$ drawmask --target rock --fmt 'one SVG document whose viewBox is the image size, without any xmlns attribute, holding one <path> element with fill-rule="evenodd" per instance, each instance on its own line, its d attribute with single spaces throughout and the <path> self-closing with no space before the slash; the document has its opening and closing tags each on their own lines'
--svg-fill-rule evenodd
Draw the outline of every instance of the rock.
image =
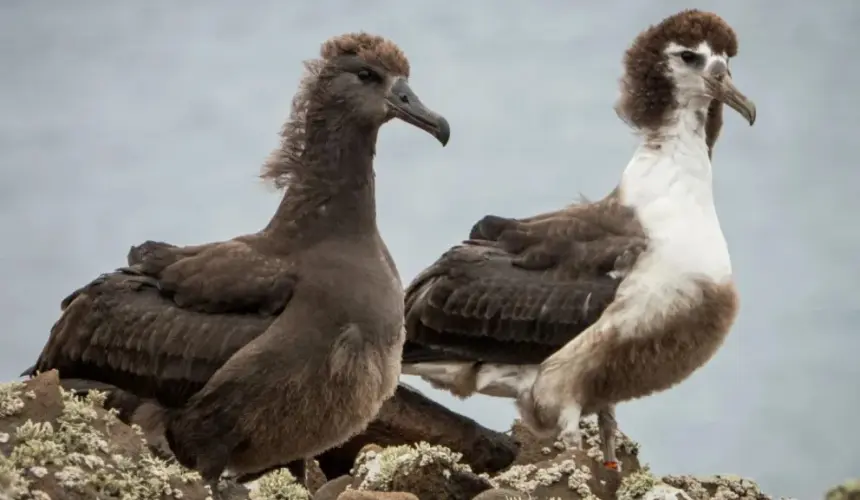
<svg viewBox="0 0 860 500">
<path fill-rule="evenodd" d="M 493 477 L 491 481 L 496 487 L 507 487 L 530 495 L 536 498 L 553 498 L 561 500 L 569 500 L 592 499 L 596 496 L 603 498 L 612 498 L 617 484 L 609 484 L 593 473 L 595 465 L 584 451 L 566 451 L 550 459 L 531 464 L 522 464 L 514 466 L 504 472 Z M 612 470 L 607 473 L 615 474 Z"/>
<path fill-rule="evenodd" d="M 860 500 L 860 479 L 856 480 L 848 481 L 847 482 L 830 490 L 826 493 L 825 500 Z"/>
<path fill-rule="evenodd" d="M 728 475 L 700 476 L 674 475 L 656 477 L 638 461 L 638 445 L 619 432 L 617 453 L 623 469 L 620 474 L 602 466 L 599 433 L 593 420 L 582 421 L 585 449 L 572 451 L 551 440 L 539 440 L 517 421 L 506 439 L 518 445 L 514 465 L 491 476 L 486 473 L 475 474 L 462 455 L 442 446 L 422 442 L 393 446 L 363 443 L 354 463 L 346 462 L 335 467 L 351 469 L 351 473 L 327 482 L 314 462 L 307 462 L 308 482 L 315 500 L 522 500 L 534 498 L 553 498 L 559 500 L 770 500 L 751 479 Z M 154 456 L 148 449 L 139 428 L 127 426 L 117 419 L 114 412 L 103 410 L 104 394 L 93 391 L 84 399 L 62 389 L 55 370 L 28 381 L 0 384 L 0 500 L 59 500 L 122 499 L 134 500 L 207 499 L 210 494 L 197 473 Z M 310 492 L 298 484 L 286 467 L 260 477 L 251 490 L 235 483 L 220 492 L 224 500 L 310 500 Z M 503 439 L 471 457 L 478 457 L 484 468 L 511 461 Z M 825 500 L 860 500 L 860 480 L 831 489 Z M 411 440 L 432 430 L 413 425 L 420 420 L 409 418 L 411 435 L 385 438 Z M 497 461 L 487 454 L 489 449 L 502 449 L 504 455 Z"/>
<path fill-rule="evenodd" d="M 310 493 L 314 493 L 326 483 L 327 479 L 316 460 L 311 459 L 305 461 L 306 469 L 306 474 L 305 476 L 307 489 Z"/>
<path fill-rule="evenodd" d="M 685 492 L 677 488 L 662 483 L 658 483 L 651 488 L 640 497 L 643 500 L 691 500 L 690 496 Z"/>
<path fill-rule="evenodd" d="M 260 477 L 257 481 L 257 486 L 250 493 L 249 498 L 252 500 L 310 500 L 310 493 L 302 486 L 296 482 L 296 479 L 287 468 L 281 468 Z"/>
<path fill-rule="evenodd" d="M 197 473 L 152 455 L 139 428 L 127 426 L 117 419 L 115 413 L 103 410 L 104 394 L 94 390 L 84 399 L 60 388 L 57 371 L 49 371 L 25 382 L 0 383 L 0 500 L 82 500 L 103 499 L 166 500 L 170 499 L 201 500 L 210 498 L 210 493 Z M 309 500 L 309 493 L 298 484 L 286 468 L 260 477 L 254 492 L 234 483 L 226 483 L 220 492 L 224 500 Z"/>
<path fill-rule="evenodd" d="M 520 445 L 520 451 L 513 465 L 532 464 L 551 459 L 565 451 L 565 447 L 558 441 L 554 439 L 541 439 L 532 434 L 517 418 L 511 429 L 512 436 Z M 619 431 L 616 435 L 616 454 L 623 470 L 635 471 L 641 467 L 638 458 L 640 445 Z M 583 446 L 587 455 L 597 462 L 602 462 L 603 457 L 600 448 L 601 441 L 596 423 L 593 418 L 584 419 L 580 422 L 583 438 Z"/>
<path fill-rule="evenodd" d="M 419 500 L 419 498 L 412 493 L 400 492 L 385 492 L 369 491 L 347 490 L 337 497 L 337 500 Z"/>
<path fill-rule="evenodd" d="M 532 434 L 520 421 L 515 421 L 511 431 L 513 436 L 520 444 L 520 453 L 511 467 L 492 477 L 492 482 L 497 486 L 510 488 L 541 498 L 547 497 L 564 499 L 599 498 L 614 498 L 622 479 L 641 470 L 638 458 L 638 445 L 620 432 L 617 436 L 616 452 L 622 467 L 622 474 L 602 466 L 603 457 L 600 448 L 599 430 L 593 420 L 586 419 L 581 422 L 584 449 L 577 451 L 566 450 L 562 444 L 552 439 L 541 439 Z"/>
<path fill-rule="evenodd" d="M 464 462 L 469 464 L 475 472 L 494 473 L 511 464 L 518 453 L 519 447 L 511 436 L 486 428 L 472 419 L 451 410 L 401 382 L 394 396 L 387 400 L 376 417 L 365 430 L 339 446 L 324 452 L 316 457 L 324 473 L 331 478 L 348 474 L 363 446 L 373 443 L 383 446 L 413 445 L 422 442 L 442 446 L 462 454 Z"/>
<path fill-rule="evenodd" d="M 169 499 L 181 497 L 185 499 L 204 500 L 209 494 L 197 474 L 152 456 L 144 444 L 140 431 L 122 424 L 113 414 L 102 409 L 103 395 L 95 392 L 85 399 L 77 398 L 60 389 L 57 371 L 51 371 L 25 382 L 0 383 L 0 483 L 3 487 L 1 498 L 17 498 L 84 500 L 99 498 L 119 498 L 122 493 L 135 490 L 139 499 Z"/>
<path fill-rule="evenodd" d="M 473 500 L 528 500 L 530 495 L 518 491 L 505 488 L 492 488 L 494 489 L 487 490 L 476 496 Z"/>
<path fill-rule="evenodd" d="M 349 486 L 353 483 L 353 478 L 347 474 L 327 482 L 318 489 L 313 496 L 313 500 L 336 500 L 339 495 Z"/>
<path fill-rule="evenodd" d="M 353 488 L 357 490 L 370 491 L 408 491 L 423 499 L 470 500 L 478 494 L 493 487 L 487 479 L 474 474 L 468 465 L 460 463 L 461 455 L 441 446 L 432 446 L 424 442 L 413 445 L 404 445 L 386 448 L 379 451 L 371 449 L 359 455 L 356 464 Z"/>
<path fill-rule="evenodd" d="M 684 491 L 680 489 L 661 482 L 651 474 L 649 470 L 646 468 L 626 477 L 622 482 L 616 494 L 618 500 L 691 500 L 691 497 Z"/>
<path fill-rule="evenodd" d="M 696 476 L 682 475 L 669 475 L 661 478 L 662 482 L 685 491 L 694 500 L 710 500 L 715 498 L 720 499 L 724 498 L 735 500 L 771 500 L 770 496 L 763 493 L 754 481 L 739 476 L 729 475 Z"/>
</svg>

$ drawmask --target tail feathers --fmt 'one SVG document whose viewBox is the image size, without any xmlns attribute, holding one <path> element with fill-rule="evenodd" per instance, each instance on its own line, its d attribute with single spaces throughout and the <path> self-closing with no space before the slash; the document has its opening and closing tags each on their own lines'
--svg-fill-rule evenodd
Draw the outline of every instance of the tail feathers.
<svg viewBox="0 0 860 500">
<path fill-rule="evenodd" d="M 28 368 L 19 375 L 21 377 L 31 377 L 35 376 L 36 372 L 36 365 L 34 364 Z"/>
</svg>

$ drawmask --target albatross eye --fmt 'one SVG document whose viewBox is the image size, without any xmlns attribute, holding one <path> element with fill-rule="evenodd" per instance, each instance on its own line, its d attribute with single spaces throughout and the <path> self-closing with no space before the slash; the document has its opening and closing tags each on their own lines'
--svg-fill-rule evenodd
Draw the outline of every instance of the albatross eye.
<svg viewBox="0 0 860 500">
<path fill-rule="evenodd" d="M 364 82 L 375 81 L 379 79 L 378 75 L 374 72 L 368 69 L 361 69 L 357 74 L 360 80 Z"/>
<path fill-rule="evenodd" d="M 689 50 L 684 50 L 680 55 L 682 60 L 686 63 L 691 65 L 695 63 L 698 59 L 698 55 L 694 52 Z"/>
</svg>

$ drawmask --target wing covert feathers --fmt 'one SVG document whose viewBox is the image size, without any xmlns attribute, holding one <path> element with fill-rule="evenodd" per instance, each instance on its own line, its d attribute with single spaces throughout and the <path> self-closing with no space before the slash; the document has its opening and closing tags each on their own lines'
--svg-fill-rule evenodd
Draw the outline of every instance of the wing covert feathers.
<svg viewBox="0 0 860 500">
<path fill-rule="evenodd" d="M 468 358 L 477 361 L 508 363 L 540 362 L 596 321 L 611 302 L 624 273 L 632 267 L 648 243 L 632 211 L 619 203 L 618 189 L 602 200 L 572 205 L 560 210 L 522 219 L 486 216 L 474 225 L 466 242 L 452 248 L 416 277 L 406 291 L 406 323 L 408 339 L 403 361 L 407 363 Z"/>
<path fill-rule="evenodd" d="M 244 314 L 214 314 L 184 309 L 162 295 L 158 281 L 148 277 L 117 272 L 103 275 L 81 289 L 67 305 L 61 316 L 52 328 L 50 336 L 35 366 L 39 372 L 57 368 L 64 378 L 80 378 L 108 383 L 132 392 L 141 397 L 158 399 L 165 406 L 179 406 L 199 389 L 230 356 L 266 330 L 273 320 L 271 316 Z"/>
<path fill-rule="evenodd" d="M 558 268 L 540 272 L 525 270 L 512 265 L 512 256 L 491 246 L 463 245 L 452 248 L 433 265 L 418 276 L 407 290 L 406 321 L 409 340 L 442 350 L 489 353 L 495 343 L 506 351 L 518 350 L 509 343 L 519 343 L 521 348 L 551 353 L 596 320 L 614 297 L 618 281 L 607 276 L 568 278 Z"/>
</svg>

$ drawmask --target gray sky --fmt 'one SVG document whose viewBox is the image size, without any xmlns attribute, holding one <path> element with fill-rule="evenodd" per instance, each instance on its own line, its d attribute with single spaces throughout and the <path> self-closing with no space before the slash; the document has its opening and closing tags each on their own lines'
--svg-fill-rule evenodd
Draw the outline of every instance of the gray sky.
<svg viewBox="0 0 860 500">
<path fill-rule="evenodd" d="M 634 138 L 612 111 L 623 50 L 641 29 L 686 6 L 713 8 L 738 30 L 741 50 L 732 67 L 737 85 L 756 101 L 760 117 L 752 129 L 730 112 L 714 161 L 717 204 L 732 255 L 742 300 L 741 314 L 723 350 L 709 364 L 676 389 L 619 407 L 619 426 L 644 445 L 644 457 L 658 473 L 736 473 L 757 479 L 770 493 L 817 499 L 829 484 L 860 474 L 860 390 L 858 280 L 860 275 L 856 149 L 858 132 L 858 3 L 761 0 L 602 2 L 539 1 L 481 0 L 455 2 L 375 0 L 349 2 L 321 0 L 290 8 L 290 2 L 209 0 L 172 2 L 6 0 L 0 4 L 0 233 L 6 236 L 0 254 L 0 312 L 7 327 L 0 351 L 0 378 L 12 378 L 35 359 L 59 311 L 59 301 L 74 288 L 123 263 L 129 246 L 151 238 L 186 244 L 224 239 L 263 227 L 280 198 L 256 179 L 262 161 L 274 146 L 301 71 L 301 60 L 317 55 L 319 44 L 330 36 L 363 28 L 389 37 L 402 46 L 413 64 L 412 86 L 425 102 L 451 120 L 453 138 L 446 149 L 415 128 L 396 122 L 383 128 L 377 156 L 379 224 L 405 281 L 466 235 L 474 221 L 487 213 L 519 217 L 561 206 L 580 194 L 600 197 L 614 185 L 634 148 Z M 504 430 L 516 414 L 510 401 L 478 396 L 462 402 L 418 382 L 430 395 L 492 427 Z"/>
</svg>

